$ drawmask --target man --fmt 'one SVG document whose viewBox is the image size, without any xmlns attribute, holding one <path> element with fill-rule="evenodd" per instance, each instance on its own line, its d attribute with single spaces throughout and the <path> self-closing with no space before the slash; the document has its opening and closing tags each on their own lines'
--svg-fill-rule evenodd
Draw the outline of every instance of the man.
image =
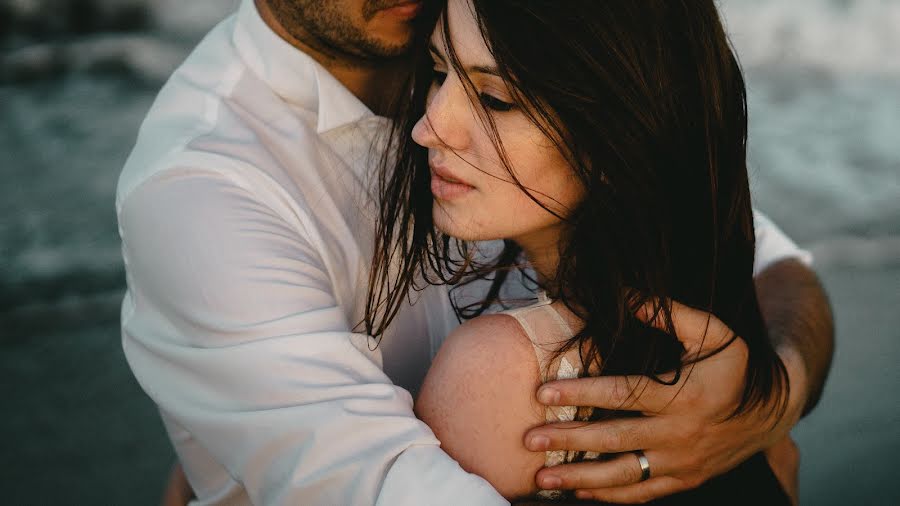
<svg viewBox="0 0 900 506">
<path fill-rule="evenodd" d="M 245 0 L 237 14 L 213 30 L 167 83 L 147 117 L 118 185 L 117 206 L 129 287 L 122 309 L 123 348 L 136 377 L 158 407 L 199 504 L 507 504 L 483 479 L 465 472 L 441 450 L 431 431 L 412 414 L 412 397 L 441 341 L 456 324 L 444 288 L 431 287 L 400 314 L 381 343 L 351 331 L 361 319 L 372 246 L 373 196 L 369 193 L 377 133 L 388 125 L 380 114 L 400 81 L 420 4 L 387 0 Z M 606 452 L 644 450 L 656 460 L 543 469 L 536 479 L 542 487 L 590 490 L 594 498 L 636 503 L 696 485 L 768 447 L 775 467 L 790 460 L 774 458 L 775 450 L 790 454 L 789 431 L 805 407 L 812 407 L 822 385 L 831 352 L 830 314 L 816 277 L 798 260 L 806 257 L 770 223 L 758 217 L 759 290 L 765 315 L 791 376 L 791 407 L 773 431 L 764 428 L 765 413 L 716 424 L 736 404 L 740 383 L 701 363 L 691 373 L 688 394 L 702 387 L 703 395 L 678 395 L 660 415 L 696 437 L 691 441 L 653 441 L 653 434 L 618 434 L 614 422 L 598 423 L 579 433 L 544 426 L 525 436 L 533 451 L 566 447 Z M 623 378 L 597 378 L 557 384 L 539 395 L 548 402 L 617 407 Z M 684 338 L 700 340 L 705 327 L 694 324 Z"/>
</svg>

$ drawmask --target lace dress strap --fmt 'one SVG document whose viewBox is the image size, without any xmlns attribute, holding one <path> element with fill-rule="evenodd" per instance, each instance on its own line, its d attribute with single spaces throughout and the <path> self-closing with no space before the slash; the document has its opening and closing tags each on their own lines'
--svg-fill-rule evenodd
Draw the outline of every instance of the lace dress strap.
<svg viewBox="0 0 900 506">
<path fill-rule="evenodd" d="M 552 305 L 552 300 L 540 292 L 538 302 L 530 306 L 503 312 L 517 320 L 529 339 L 536 354 L 541 384 L 553 380 L 579 378 L 581 371 L 581 365 L 578 350 L 570 350 L 555 360 L 559 347 L 575 335 L 570 325 Z M 587 419 L 591 411 L 584 409 L 580 410 L 575 406 L 547 407 L 544 419 L 549 423 Z M 563 450 L 546 451 L 545 466 L 549 467 L 573 461 L 576 453 Z M 561 491 L 545 490 L 537 494 L 543 499 L 558 499 L 564 497 Z M 588 453 L 584 458 L 596 458 L 597 454 Z"/>
<path fill-rule="evenodd" d="M 535 352 L 539 368 L 539 372 L 542 384 L 548 381 L 546 374 L 546 363 L 548 356 L 548 351 L 541 346 L 541 339 L 538 333 L 544 330 L 543 328 L 539 330 L 535 327 L 544 327 L 540 323 L 540 318 L 535 318 L 536 314 L 545 313 L 550 307 L 551 301 L 545 298 L 541 301 L 540 297 L 538 302 L 532 305 L 526 307 L 505 311 L 503 313 L 513 317 L 519 324 L 529 339 Z"/>
</svg>

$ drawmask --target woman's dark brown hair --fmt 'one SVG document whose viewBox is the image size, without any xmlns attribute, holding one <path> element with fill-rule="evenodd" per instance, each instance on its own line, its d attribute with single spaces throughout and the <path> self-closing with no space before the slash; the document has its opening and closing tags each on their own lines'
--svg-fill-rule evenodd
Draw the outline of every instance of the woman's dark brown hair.
<svg viewBox="0 0 900 506">
<path fill-rule="evenodd" d="M 766 334 L 753 284 L 754 232 L 746 159 L 747 117 L 745 84 L 713 0 L 598 1 L 594 0 L 472 0 L 474 16 L 519 109 L 559 147 L 586 192 L 582 201 L 564 217 L 565 230 L 557 274 L 542 286 L 584 320 L 584 328 L 567 344 L 588 346 L 585 361 L 601 366 L 603 374 L 647 374 L 659 380 L 662 372 L 676 371 L 711 354 L 687 356 L 676 338 L 669 301 L 674 300 L 716 315 L 747 343 L 749 354 L 744 396 L 734 415 L 777 398 L 775 416 L 783 412 L 787 398 L 786 372 Z M 510 240 L 491 261 L 476 261 L 475 245 L 449 238 L 434 228 L 427 151 L 410 140 L 413 126 L 425 112 L 426 97 L 436 75 L 423 43 L 411 79 L 412 92 L 403 103 L 390 140 L 392 151 L 384 158 L 379 189 L 382 196 L 365 320 L 366 331 L 379 337 L 412 292 L 428 283 L 464 284 L 480 278 L 491 280 L 490 290 L 478 304 L 457 308 L 461 318 L 470 318 L 504 302 L 499 294 L 511 271 L 521 268 L 521 249 Z M 442 16 L 445 51 L 466 87 L 504 163 L 508 160 L 490 110 L 483 108 L 450 43 L 447 16 Z M 654 330 L 633 315 L 649 303 L 666 333 Z"/>
</svg>

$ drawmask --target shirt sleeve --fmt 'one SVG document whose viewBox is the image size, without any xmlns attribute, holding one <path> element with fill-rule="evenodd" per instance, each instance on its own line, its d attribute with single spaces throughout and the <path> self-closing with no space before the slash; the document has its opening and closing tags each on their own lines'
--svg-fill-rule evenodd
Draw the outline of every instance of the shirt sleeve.
<svg viewBox="0 0 900 506">
<path fill-rule="evenodd" d="M 753 208 L 756 245 L 754 268 L 754 275 L 759 274 L 771 265 L 781 260 L 790 259 L 795 259 L 809 266 L 813 265 L 813 257 L 811 253 L 798 247 L 774 222 L 761 212 Z"/>
<path fill-rule="evenodd" d="M 220 174 L 172 170 L 143 183 L 122 201 L 119 216 L 129 289 L 122 311 L 123 349 L 137 379 L 166 417 L 191 436 L 245 491 L 254 505 L 454 504 L 509 505 L 484 479 L 466 472 L 441 449 L 431 430 L 414 416 L 410 393 L 392 384 L 371 354 L 366 353 L 369 337 L 351 332 L 319 254 L 305 235 L 250 192 Z M 183 462 L 190 477 L 191 462 Z"/>
</svg>

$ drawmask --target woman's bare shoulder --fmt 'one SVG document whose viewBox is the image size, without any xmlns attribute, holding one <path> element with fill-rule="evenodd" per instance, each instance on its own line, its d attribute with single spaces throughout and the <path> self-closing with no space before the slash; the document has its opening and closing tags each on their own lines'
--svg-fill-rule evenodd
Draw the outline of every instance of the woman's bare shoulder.
<svg viewBox="0 0 900 506">
<path fill-rule="evenodd" d="M 526 431 L 545 422 L 544 408 L 536 402 L 535 393 L 540 383 L 536 356 L 527 335 L 517 321 L 509 315 L 498 314 L 478 317 L 463 324 L 448 337 L 431 366 L 416 403 L 416 414 L 429 425 L 442 443 L 442 448 L 468 471 L 484 477 L 503 495 L 510 498 L 532 495 L 537 491 L 534 481 L 535 474 L 544 464 L 546 454 L 527 451 L 523 439 Z"/>
<path fill-rule="evenodd" d="M 528 336 L 520 323 L 511 315 L 501 313 L 480 316 L 465 322 L 454 330 L 447 338 L 439 353 L 469 353 L 473 350 L 478 350 L 483 355 L 480 360 L 492 360 L 518 364 L 523 361 L 529 361 L 532 365 L 536 365 L 536 358 Z"/>
</svg>

